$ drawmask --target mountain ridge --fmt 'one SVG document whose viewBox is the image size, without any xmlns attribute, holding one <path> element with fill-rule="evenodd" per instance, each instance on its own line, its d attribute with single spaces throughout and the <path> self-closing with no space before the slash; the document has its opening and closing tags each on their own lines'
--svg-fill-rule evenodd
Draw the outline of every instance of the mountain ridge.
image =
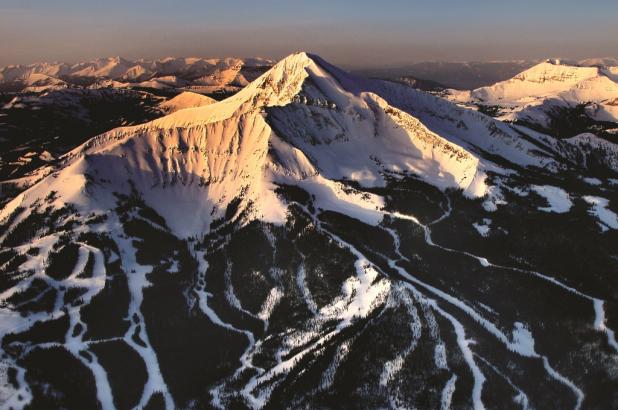
<svg viewBox="0 0 618 410">
<path fill-rule="evenodd" d="M 403 111 L 390 107 L 374 93 L 365 91 L 365 82 L 357 77 L 350 77 L 317 57 L 304 53 L 297 53 L 283 60 L 241 92 L 223 101 L 202 107 L 185 109 L 145 124 L 114 130 L 94 138 L 66 155 L 62 162 L 68 165 L 76 155 L 87 156 L 104 153 L 126 143 L 130 145 L 135 137 L 161 138 L 155 135 L 160 131 L 163 139 L 174 141 L 159 153 L 167 157 L 150 171 L 154 176 L 163 170 L 163 177 L 152 182 L 155 186 L 173 182 L 176 175 L 199 180 L 220 182 L 232 173 L 239 180 L 250 178 L 251 170 L 263 168 L 252 161 L 244 173 L 236 174 L 228 166 L 243 167 L 237 159 L 226 156 L 242 150 L 256 154 L 250 158 L 266 158 L 268 154 L 266 147 L 270 138 L 280 138 L 281 134 L 273 137 L 269 124 L 262 119 L 261 109 L 272 109 L 292 103 L 327 111 L 336 115 L 336 110 L 360 110 L 371 113 L 377 109 L 391 111 L 383 119 L 393 122 L 394 130 L 404 130 L 404 134 L 394 137 L 393 153 L 403 150 L 401 154 L 390 154 L 389 160 L 383 160 L 393 171 L 411 169 L 404 159 L 420 155 L 407 141 L 407 134 L 425 138 L 423 150 L 430 150 L 419 158 L 416 171 L 441 187 L 454 187 L 471 188 L 470 196 L 482 196 L 485 192 L 482 172 L 477 175 L 478 159 L 458 146 L 434 134 Z M 287 159 L 287 166 L 299 170 L 298 178 L 319 173 L 313 167 L 321 169 L 332 179 L 350 178 L 365 184 L 384 184 L 379 175 L 380 166 L 358 163 L 357 142 L 341 143 L 320 137 L 307 145 L 306 134 L 291 145 L 297 150 L 285 150 L 296 155 Z M 244 136 L 230 135 L 228 141 L 210 141 L 208 148 L 202 145 L 202 135 L 217 135 L 229 128 L 233 130 L 239 127 L 243 130 L 257 128 L 260 144 L 250 137 L 250 149 L 243 149 Z M 317 159 L 329 152 L 320 147 L 341 146 L 339 161 L 348 156 L 351 161 L 340 168 L 335 160 Z M 425 168 L 427 160 L 436 162 L 437 168 L 456 173 L 451 180 L 436 176 L 443 171 Z M 213 154 L 214 163 L 204 167 L 200 159 L 203 150 Z M 182 157 L 188 149 L 193 151 L 195 157 L 175 159 L 168 151 L 175 152 L 177 146 Z M 308 96 L 297 97 L 307 78 L 311 78 Z M 136 162 L 132 167 L 138 170 L 151 161 L 150 154 Z M 221 184 L 222 189 L 237 193 L 241 190 L 239 185 Z M 138 152 L 149 153 L 156 147 L 153 139 Z M 375 146 L 365 154 L 366 161 L 381 148 Z M 351 136 L 363 131 L 352 128 L 345 132 Z M 297 156 L 301 151 L 309 154 L 312 160 Z M 463 168 L 458 164 L 463 160 L 470 164 Z M 329 95 L 336 95 L 335 100 L 327 101 Z M 228 197 L 223 203 L 223 208 L 232 198 Z M 325 80 L 333 72 L 338 76 Z M 328 71 L 322 71 L 322 65 L 326 65 Z M 222 197 L 216 196 L 214 202 L 220 201 Z M 436 159 L 442 155 L 444 163 Z M 453 157 L 453 166 L 447 165 Z M 184 134 L 175 130 L 186 129 Z M 370 138 L 366 143 L 373 144 Z M 290 161 L 298 165 L 291 166 Z"/>
<path fill-rule="evenodd" d="M 577 66 L 554 61 L 541 63 L 505 81 L 470 91 L 449 91 L 444 94 L 448 99 L 471 107 L 478 106 L 503 120 L 536 126 L 548 133 L 563 133 L 570 128 L 576 133 L 566 136 L 574 136 L 578 133 L 600 130 L 603 135 L 610 137 L 605 131 L 616 127 L 618 123 L 618 84 L 613 73 L 617 68 L 610 66 Z M 577 118 L 584 117 L 588 119 L 584 121 Z"/>
<path fill-rule="evenodd" d="M 222 101 L 200 107 L 183 109 L 144 124 L 120 128 L 93 138 L 60 159 L 66 167 L 77 158 L 103 154 L 116 150 L 121 157 L 133 158 L 130 167 L 139 172 L 144 169 L 154 176 L 151 182 L 143 181 L 144 187 L 168 186 L 179 178 L 208 186 L 212 182 L 221 188 L 207 187 L 217 192 L 212 199 L 221 213 L 232 199 L 223 191 L 240 192 L 245 179 L 254 181 L 280 178 L 276 176 L 257 176 L 264 167 L 277 168 L 268 158 L 273 145 L 284 149 L 273 157 L 284 158 L 288 169 L 296 169 L 296 183 L 311 175 L 324 175 L 330 180 L 349 180 L 368 187 L 385 185 L 384 174 L 401 175 L 410 172 L 441 189 L 459 188 L 472 198 L 485 196 L 490 188 L 485 184 L 486 172 L 499 170 L 500 166 L 486 159 L 482 153 L 486 149 L 512 162 L 526 166 L 548 167 L 557 170 L 564 166 L 539 146 L 520 139 L 517 132 L 481 114 L 456 111 L 456 107 L 427 94 L 386 82 L 366 80 L 347 74 L 314 55 L 299 52 L 284 59 L 237 94 Z M 462 116 L 448 131 L 432 129 L 408 113 L 410 97 L 416 97 L 417 109 L 422 101 L 434 111 L 437 107 Z M 470 139 L 476 131 L 469 130 L 464 118 L 477 115 L 467 120 L 481 123 L 494 140 Z M 263 192 L 251 192 L 248 199 L 254 201 L 266 194 L 268 207 L 281 210 L 269 189 Z M 122 152 L 123 147 L 137 146 L 143 139 L 147 140 L 136 153 L 131 147 L 126 154 Z M 224 140 L 214 140 L 207 135 L 227 135 Z M 252 138 L 245 130 L 250 130 L 260 137 Z M 199 219 L 210 221 L 203 211 Z M 303 130 L 297 130 L 294 124 L 303 124 Z M 121 185 L 122 174 L 115 177 Z M 241 172 L 233 171 L 232 167 L 240 167 Z M 281 142 L 271 145 L 272 138 Z M 379 94 L 386 95 L 388 100 L 381 98 Z M 556 142 L 550 142 L 556 151 Z M 289 111 L 285 106 L 296 107 Z"/>
</svg>

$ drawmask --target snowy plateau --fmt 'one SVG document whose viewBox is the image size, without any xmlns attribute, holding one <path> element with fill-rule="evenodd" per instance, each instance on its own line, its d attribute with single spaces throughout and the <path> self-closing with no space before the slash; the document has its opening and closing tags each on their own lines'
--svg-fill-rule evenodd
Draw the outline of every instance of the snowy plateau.
<svg viewBox="0 0 618 410">
<path fill-rule="evenodd" d="M 609 409 L 618 406 L 618 166 L 618 91 L 616 67 L 541 63 L 504 82 L 470 91 L 425 92 L 400 82 L 364 78 L 343 71 L 315 55 L 298 52 L 276 63 L 265 60 L 169 59 L 155 62 L 106 59 L 74 66 L 46 64 L 8 67 L 0 71 L 6 89 L 0 121 L 0 314 L 0 409 L 201 409 L 205 408 L 394 409 Z M 89 79 L 82 87 L 69 86 L 76 78 Z"/>
</svg>

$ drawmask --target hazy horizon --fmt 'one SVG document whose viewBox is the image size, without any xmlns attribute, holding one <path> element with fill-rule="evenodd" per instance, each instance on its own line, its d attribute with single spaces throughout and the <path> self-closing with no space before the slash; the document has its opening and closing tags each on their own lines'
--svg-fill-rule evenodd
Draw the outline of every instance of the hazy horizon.
<svg viewBox="0 0 618 410">
<path fill-rule="evenodd" d="M 191 0 L 177 4 L 157 0 L 124 4 L 118 0 L 89 4 L 73 0 L 61 0 L 52 3 L 39 0 L 5 0 L 0 7 L 0 65 L 23 64 L 44 61 L 72 62 L 119 55 L 128 59 L 195 56 L 208 57 L 264 57 L 276 60 L 298 50 L 313 51 L 334 63 L 353 68 L 402 65 L 426 61 L 490 61 L 531 60 L 553 57 L 572 59 L 618 56 L 618 26 L 614 23 L 618 12 L 618 3 L 606 0 L 593 0 L 585 4 L 571 0 L 553 6 L 550 1 L 521 1 L 514 4 L 497 4 L 480 0 L 461 2 L 448 0 L 433 4 L 399 0 L 386 0 L 378 4 L 364 0 L 350 3 L 316 0 L 309 4 L 271 0 L 256 3 L 229 1 L 224 4 Z"/>
</svg>

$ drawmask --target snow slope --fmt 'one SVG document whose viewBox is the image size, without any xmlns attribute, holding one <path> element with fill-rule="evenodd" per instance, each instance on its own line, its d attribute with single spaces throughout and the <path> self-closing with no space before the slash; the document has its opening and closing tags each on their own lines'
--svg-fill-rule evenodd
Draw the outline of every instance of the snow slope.
<svg viewBox="0 0 618 410">
<path fill-rule="evenodd" d="M 579 104 L 589 104 L 589 115 L 597 121 L 611 121 L 618 122 L 618 85 L 615 74 L 616 67 L 608 66 L 572 65 L 564 64 L 559 61 L 545 61 L 505 81 L 470 91 L 460 91 L 452 90 L 447 93 L 447 98 L 453 101 L 466 104 L 476 104 L 501 107 L 501 118 L 509 120 L 526 120 L 546 126 L 548 119 L 544 113 L 556 107 L 573 107 Z"/>
<path fill-rule="evenodd" d="M 163 111 L 167 113 L 171 113 L 182 109 L 199 107 L 204 105 L 208 105 L 212 104 L 216 102 L 216 100 L 206 96 L 188 91 L 185 91 L 170 99 L 160 104 L 159 106 Z"/>
</svg>

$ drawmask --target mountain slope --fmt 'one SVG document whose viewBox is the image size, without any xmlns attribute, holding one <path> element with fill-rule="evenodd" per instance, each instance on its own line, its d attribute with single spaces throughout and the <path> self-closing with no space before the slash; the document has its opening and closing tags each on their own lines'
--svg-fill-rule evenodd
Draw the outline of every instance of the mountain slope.
<svg viewBox="0 0 618 410">
<path fill-rule="evenodd" d="M 349 75 L 314 55 L 299 52 L 284 59 L 232 97 L 213 104 L 183 109 L 145 124 L 117 128 L 93 138 L 60 158 L 50 175 L 15 198 L 0 212 L 0 338 L 0 399 L 6 407 L 197 408 L 340 407 L 343 399 L 352 406 L 440 408 L 528 407 L 604 407 L 613 401 L 618 346 L 612 329 L 617 328 L 615 230 L 616 195 L 611 162 L 599 162 L 594 175 L 586 166 L 587 155 L 575 156 L 568 143 L 487 117 L 409 87 Z"/>
<path fill-rule="evenodd" d="M 212 104 L 217 101 L 207 96 L 191 92 L 185 91 L 170 99 L 160 104 L 159 107 L 168 114 L 181 109 L 198 107 L 200 106 Z"/>
<path fill-rule="evenodd" d="M 144 195 L 155 195 L 160 187 L 164 191 L 171 185 L 189 186 L 186 204 L 194 203 L 192 184 L 204 184 L 206 204 L 202 207 L 216 219 L 243 186 L 252 186 L 247 199 L 257 203 L 262 194 L 260 180 L 282 177 L 262 170 L 268 168 L 285 170 L 284 180 L 302 181 L 315 174 L 334 180 L 350 180 L 369 187 L 386 185 L 385 175 L 415 175 L 440 188 L 460 188 L 473 198 L 486 194 L 485 170 L 496 166 L 472 151 L 475 147 L 491 150 L 523 165 L 558 166 L 548 155 L 538 154 L 539 149 L 526 141 L 515 140 L 516 132 L 497 129 L 490 140 L 472 140 L 471 135 L 483 130 L 488 134 L 491 127 L 502 127 L 490 121 L 476 129 L 462 129 L 450 128 L 443 134 L 451 136 L 451 141 L 433 133 L 414 117 L 392 106 L 373 92 L 392 87 L 387 83 L 365 83 L 328 65 L 339 79 L 303 53 L 283 60 L 265 75 L 233 97 L 217 104 L 181 111 L 143 125 L 115 130 L 100 136 L 69 154 L 64 163 L 71 164 L 77 161 L 88 169 L 93 165 L 94 169 L 82 172 L 110 181 L 113 187 L 124 186 L 127 171 L 135 176 Z M 111 176 L 108 163 L 115 158 L 126 158 L 124 168 L 111 167 L 120 174 Z M 286 162 L 284 167 L 267 157 L 272 132 L 274 141 L 282 140 L 280 152 L 276 142 L 270 143 L 273 157 Z M 162 206 L 156 210 L 168 219 L 177 219 L 164 210 L 165 201 L 150 201 Z M 406 88 L 399 87 L 386 94 L 396 102 L 402 97 L 395 92 Z M 211 219 L 200 213 L 197 218 L 207 227 Z M 105 158 L 101 171 L 96 162 L 100 156 Z M 187 222 L 201 233 L 206 228 Z M 441 104 L 435 98 L 426 104 Z M 468 145 L 468 152 L 456 143 Z M 346 81 L 354 84 L 346 89 Z M 178 199 L 186 197 L 178 191 Z M 210 208 L 218 203 L 216 212 Z M 266 108 L 267 118 L 261 113 Z"/>
<path fill-rule="evenodd" d="M 618 122 L 618 84 L 612 73 L 617 67 L 605 66 L 579 66 L 562 64 L 558 61 L 549 61 L 539 64 L 505 81 L 470 91 L 451 91 L 445 94 L 453 101 L 478 106 L 486 111 L 494 111 L 502 119 L 532 125 L 557 136 L 572 136 L 585 131 L 604 131 L 615 127 Z"/>
</svg>

